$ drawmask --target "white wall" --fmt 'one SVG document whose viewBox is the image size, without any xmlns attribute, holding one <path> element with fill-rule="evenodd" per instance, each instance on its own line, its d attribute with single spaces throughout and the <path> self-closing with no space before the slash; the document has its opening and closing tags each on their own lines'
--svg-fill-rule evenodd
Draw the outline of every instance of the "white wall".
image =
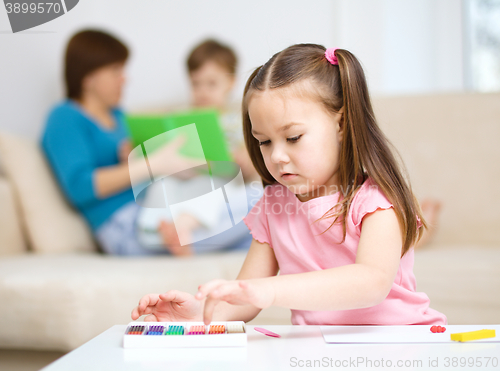
<svg viewBox="0 0 500 371">
<path fill-rule="evenodd" d="M 400 94 L 463 90 L 461 0 L 455 0 L 267 0 L 238 1 L 220 0 L 201 1 L 149 0 L 80 0 L 79 4 L 66 15 L 51 22 L 17 34 L 11 33 L 6 12 L 0 4 L 0 128 L 34 138 L 39 136 L 47 113 L 51 106 L 63 97 L 62 70 L 62 57 L 67 40 L 75 32 L 84 27 L 102 27 L 124 40 L 131 47 L 132 55 L 128 69 L 128 82 L 123 103 L 125 109 L 134 110 L 187 102 L 189 96 L 184 61 L 191 47 L 207 36 L 214 36 L 233 46 L 240 57 L 239 84 L 234 98 L 241 96 L 244 82 L 253 68 L 263 63 L 276 52 L 293 43 L 310 42 L 349 49 L 362 61 L 372 92 L 376 94 Z"/>
<path fill-rule="evenodd" d="M 335 6 L 337 23 L 335 30 L 340 46 L 351 51 L 362 61 L 372 93 L 384 95 L 456 91 L 464 90 L 462 43 L 462 0 L 336 0 Z"/>
<path fill-rule="evenodd" d="M 234 47 L 240 57 L 239 84 L 234 97 L 239 97 L 242 93 L 244 81 L 254 68 L 268 60 L 274 53 L 292 44 L 302 42 L 312 42 L 332 46 L 334 37 L 332 16 L 335 3 L 328 0 L 314 0 L 312 7 L 310 2 L 285 0 L 218 1 L 132 0 L 81 0 L 77 6 L 65 15 L 51 22 L 17 34 L 12 34 L 5 9 L 0 4 L 0 128 L 32 137 L 38 137 L 43 127 L 43 123 L 49 108 L 63 96 L 62 71 L 62 62 L 65 45 L 71 35 L 83 27 L 104 27 L 125 41 L 133 51 L 128 70 L 128 83 L 124 97 L 123 106 L 130 110 L 185 102 L 189 99 L 187 77 L 184 65 L 189 51 L 196 43 L 208 36 L 214 36 Z"/>
</svg>

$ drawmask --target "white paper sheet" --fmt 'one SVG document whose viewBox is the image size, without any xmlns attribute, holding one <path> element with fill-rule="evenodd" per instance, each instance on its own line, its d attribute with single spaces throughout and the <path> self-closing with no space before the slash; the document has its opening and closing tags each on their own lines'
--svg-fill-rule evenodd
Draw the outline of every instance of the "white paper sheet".
<svg viewBox="0 0 500 371">
<path fill-rule="evenodd" d="M 450 334 L 455 333 L 474 331 L 485 329 L 495 329 L 497 337 L 470 341 L 466 343 L 479 342 L 500 342 L 500 325 L 447 325 L 444 333 L 433 333 L 430 331 L 431 325 L 407 325 L 405 326 L 321 326 L 320 328 L 326 343 L 336 343 L 340 344 L 359 343 L 459 343 L 450 339 Z"/>
</svg>

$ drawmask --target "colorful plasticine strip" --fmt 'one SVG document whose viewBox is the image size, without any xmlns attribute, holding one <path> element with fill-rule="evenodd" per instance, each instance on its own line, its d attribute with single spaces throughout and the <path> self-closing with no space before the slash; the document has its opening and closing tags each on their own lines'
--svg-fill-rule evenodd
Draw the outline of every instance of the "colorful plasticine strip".
<svg viewBox="0 0 500 371">
<path fill-rule="evenodd" d="M 203 325 L 195 325 L 197 326 L 192 326 L 187 334 L 188 335 L 194 335 L 205 334 L 205 326 Z"/>
<path fill-rule="evenodd" d="M 211 334 L 224 334 L 225 332 L 225 326 L 223 325 L 211 325 L 208 333 Z"/>
<path fill-rule="evenodd" d="M 130 326 L 126 334 L 129 335 L 142 335 L 145 329 L 145 326 Z"/>
<path fill-rule="evenodd" d="M 227 332 L 228 334 L 233 333 L 244 333 L 245 331 L 243 325 L 240 323 L 227 323 Z"/>
<path fill-rule="evenodd" d="M 147 331 L 146 335 L 161 335 L 163 334 L 164 326 L 150 326 L 148 331 Z"/>
<path fill-rule="evenodd" d="M 184 326 L 174 325 L 170 325 L 166 331 L 165 331 L 164 335 L 184 335 Z"/>
<path fill-rule="evenodd" d="M 468 332 L 458 333 L 451 334 L 451 340 L 456 341 L 463 342 L 467 341 L 483 339 L 488 338 L 493 338 L 496 336 L 494 328 L 493 330 L 488 329 L 484 329 L 482 330 Z"/>
</svg>

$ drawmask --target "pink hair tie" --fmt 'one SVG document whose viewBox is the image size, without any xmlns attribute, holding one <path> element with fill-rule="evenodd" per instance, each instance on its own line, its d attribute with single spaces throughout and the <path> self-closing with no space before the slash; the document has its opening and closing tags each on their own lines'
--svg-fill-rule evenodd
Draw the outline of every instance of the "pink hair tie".
<svg viewBox="0 0 500 371">
<path fill-rule="evenodd" d="M 339 48 L 328 48 L 327 50 L 326 48 L 325 55 L 326 59 L 333 65 L 338 65 L 338 60 L 334 53 Z"/>
</svg>

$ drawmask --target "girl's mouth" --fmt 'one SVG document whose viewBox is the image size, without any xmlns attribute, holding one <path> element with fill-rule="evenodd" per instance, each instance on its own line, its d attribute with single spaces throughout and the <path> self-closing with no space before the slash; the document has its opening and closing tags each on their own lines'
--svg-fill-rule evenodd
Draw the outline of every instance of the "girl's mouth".
<svg viewBox="0 0 500 371">
<path fill-rule="evenodd" d="M 298 175 L 296 174 L 286 173 L 282 175 L 281 178 L 285 180 L 289 180 L 294 178 Z"/>
</svg>

